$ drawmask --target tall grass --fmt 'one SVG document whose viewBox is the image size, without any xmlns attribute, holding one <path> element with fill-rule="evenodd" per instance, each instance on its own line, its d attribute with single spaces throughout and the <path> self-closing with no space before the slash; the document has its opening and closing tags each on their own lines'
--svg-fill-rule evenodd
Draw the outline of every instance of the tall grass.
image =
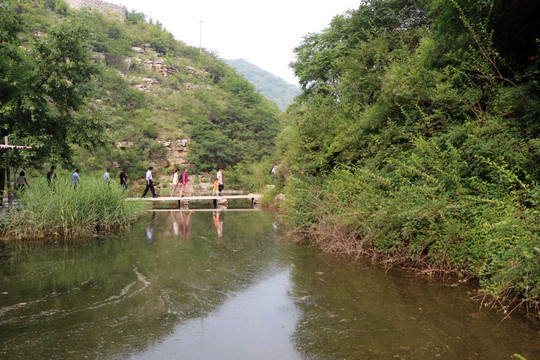
<svg viewBox="0 0 540 360">
<path fill-rule="evenodd" d="M 108 185 L 100 179 L 86 179 L 74 190 L 70 181 L 56 181 L 53 187 L 49 187 L 46 181 L 35 182 L 23 192 L 18 193 L 18 206 L 8 211 L 0 217 L 0 237 L 5 239 L 22 240 L 57 241 L 71 241 L 77 238 L 89 237 L 100 232 L 123 229 L 133 222 L 147 209 L 147 205 L 137 201 L 125 201 L 125 196 L 120 186 Z"/>
</svg>

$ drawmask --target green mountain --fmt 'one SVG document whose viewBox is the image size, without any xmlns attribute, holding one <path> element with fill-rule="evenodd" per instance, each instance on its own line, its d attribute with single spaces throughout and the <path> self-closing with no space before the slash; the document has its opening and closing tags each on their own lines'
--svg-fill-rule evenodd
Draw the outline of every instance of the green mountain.
<svg viewBox="0 0 540 360">
<path fill-rule="evenodd" d="M 262 95 L 276 103 L 281 110 L 284 110 L 289 104 L 293 102 L 294 97 L 300 94 L 300 90 L 294 85 L 288 83 L 284 80 L 266 71 L 243 59 L 237 59 L 235 60 L 223 60 L 228 64 L 236 69 L 240 74 L 244 75 L 247 80 L 252 83 L 255 87 Z"/>
<path fill-rule="evenodd" d="M 173 168 L 189 164 L 191 168 L 200 172 L 215 170 L 219 166 L 230 168 L 241 162 L 258 161 L 272 152 L 274 140 L 280 129 L 280 112 L 276 105 L 258 93 L 253 85 L 213 54 L 177 41 L 159 22 L 148 21 L 144 15 L 97 0 L 39 1 L 0 0 L 1 11 L 0 22 L 2 49 L 0 53 L 1 76 L 0 85 L 0 135 L 9 137 L 10 143 L 34 146 L 32 152 L 12 152 L 10 159 L 14 168 L 34 168 L 40 171 L 53 163 L 71 169 L 78 167 L 88 171 L 103 171 L 107 166 L 114 170 L 125 166 L 133 176 L 143 176 L 145 168 L 153 164 L 162 175 L 167 176 Z"/>
</svg>

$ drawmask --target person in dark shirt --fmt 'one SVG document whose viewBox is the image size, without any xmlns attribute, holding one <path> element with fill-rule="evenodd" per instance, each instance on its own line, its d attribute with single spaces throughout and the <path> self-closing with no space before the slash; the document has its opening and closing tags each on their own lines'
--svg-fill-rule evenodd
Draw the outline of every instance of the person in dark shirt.
<svg viewBox="0 0 540 360">
<path fill-rule="evenodd" d="M 120 174 L 120 183 L 123 188 L 123 192 L 124 191 L 128 189 L 127 179 L 126 170 L 127 169 L 123 168 Z"/>
<path fill-rule="evenodd" d="M 55 165 L 51 166 L 51 170 L 48 172 L 47 173 L 47 180 L 50 187 L 52 181 L 57 179 L 57 175 L 55 173 Z"/>
</svg>

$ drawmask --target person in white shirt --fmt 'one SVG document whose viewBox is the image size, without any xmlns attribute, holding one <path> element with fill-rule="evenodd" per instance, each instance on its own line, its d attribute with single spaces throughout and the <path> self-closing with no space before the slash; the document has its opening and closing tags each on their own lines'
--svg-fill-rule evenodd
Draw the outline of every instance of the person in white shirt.
<svg viewBox="0 0 540 360">
<path fill-rule="evenodd" d="M 110 176 L 110 172 L 109 174 L 110 169 L 108 167 L 107 169 L 103 176 L 103 181 L 110 185 L 111 181 Z"/>
<path fill-rule="evenodd" d="M 74 188 L 75 190 L 80 181 L 80 173 L 79 169 L 76 169 L 74 173 L 72 175 L 72 184 Z"/>
<path fill-rule="evenodd" d="M 272 168 L 271 173 L 273 177 L 273 181 L 276 182 L 277 178 L 277 172 L 278 166 L 276 165 Z"/>
<path fill-rule="evenodd" d="M 172 197 L 179 184 L 179 169 L 175 169 L 173 176 L 173 180 L 172 182 L 173 186 L 170 197 L 171 196 Z"/>
<path fill-rule="evenodd" d="M 23 191 L 25 188 L 26 187 L 24 186 L 29 187 L 25 174 L 25 171 L 21 171 L 19 175 L 16 179 L 16 189 L 20 191 Z"/>
<path fill-rule="evenodd" d="M 222 173 L 223 169 L 224 168 L 220 167 L 217 173 L 218 189 L 218 196 L 221 196 L 221 191 L 222 191 L 224 187 L 223 182 L 223 175 Z"/>
<path fill-rule="evenodd" d="M 152 175 L 153 166 L 150 166 L 147 172 L 145 177 L 147 186 L 146 187 L 143 194 L 142 195 L 143 199 L 145 197 L 149 189 L 150 189 L 154 198 L 157 198 L 154 187 L 154 183 Z"/>
</svg>

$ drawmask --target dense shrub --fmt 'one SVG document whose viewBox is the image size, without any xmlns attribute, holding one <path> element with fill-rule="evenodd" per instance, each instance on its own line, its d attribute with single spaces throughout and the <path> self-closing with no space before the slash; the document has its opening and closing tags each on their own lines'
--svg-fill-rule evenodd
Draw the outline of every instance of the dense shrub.
<svg viewBox="0 0 540 360">
<path fill-rule="evenodd" d="M 439 0 L 425 3 L 401 0 L 375 0 L 335 19 L 330 27 L 319 34 L 310 34 L 296 50 L 297 61 L 291 65 L 299 77 L 303 93 L 288 111 L 295 121 L 278 139 L 279 153 L 290 174 L 286 206 L 295 227 L 324 250 L 355 255 L 374 254 L 392 263 L 406 264 L 428 272 L 453 272 L 465 277 L 472 276 L 481 279 L 482 291 L 498 300 L 519 300 L 538 308 L 540 290 L 538 184 L 538 118 L 540 106 L 537 81 L 531 77 L 539 69 L 538 46 L 502 57 L 496 46 L 503 44 L 507 36 L 500 32 L 509 27 L 502 14 L 491 11 L 497 8 L 528 19 L 525 9 L 518 14 L 495 1 L 471 1 Z M 528 44 L 539 36 L 538 32 L 518 35 Z M 521 68 L 509 68 L 510 63 L 519 63 Z"/>
<path fill-rule="evenodd" d="M 18 194 L 18 206 L 0 218 L 1 226 L 0 236 L 7 239 L 53 241 L 71 241 L 77 238 L 84 238 L 101 232 L 122 229 L 132 223 L 147 209 L 146 204 L 127 200 L 122 188 L 117 184 L 108 185 L 101 179 L 82 179 L 78 187 L 74 190 L 70 181 L 56 180 L 50 188 L 45 180 L 33 182 L 31 187 Z"/>
</svg>

